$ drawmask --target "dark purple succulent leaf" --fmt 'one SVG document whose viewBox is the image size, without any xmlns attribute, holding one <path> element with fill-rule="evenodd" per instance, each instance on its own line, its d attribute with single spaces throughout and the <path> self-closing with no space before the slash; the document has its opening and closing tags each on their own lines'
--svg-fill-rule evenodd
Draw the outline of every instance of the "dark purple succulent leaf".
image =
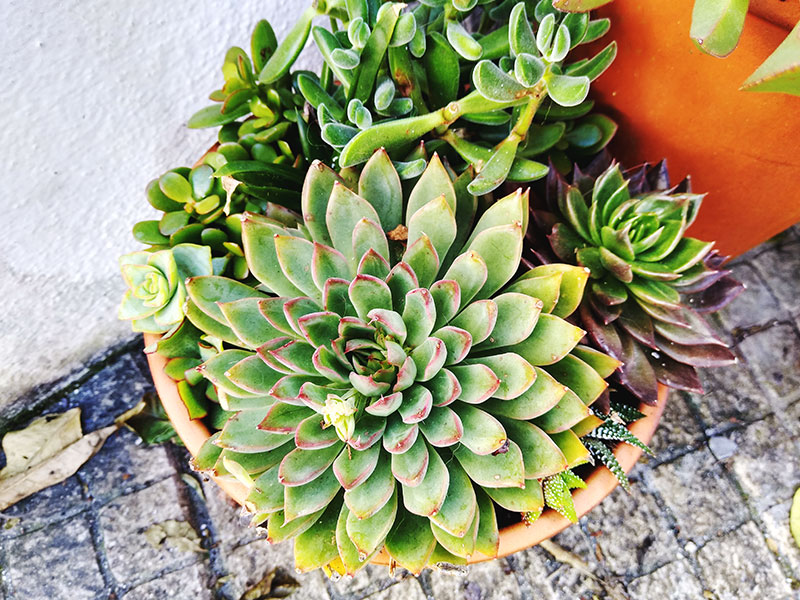
<svg viewBox="0 0 800 600">
<path fill-rule="evenodd" d="M 647 164 L 642 164 L 627 170 L 624 172 L 624 176 L 629 180 L 629 191 L 632 196 L 643 194 L 646 183 Z"/>
<path fill-rule="evenodd" d="M 608 388 L 593 402 L 591 407 L 593 411 L 606 415 L 610 413 L 610 389 Z"/>
<path fill-rule="evenodd" d="M 530 214 L 536 227 L 544 231 L 551 231 L 554 225 L 560 222 L 556 214 L 547 210 L 542 210 L 531 207 L 530 210 Z"/>
<path fill-rule="evenodd" d="M 646 181 L 649 188 L 647 191 L 664 190 L 668 189 L 670 186 L 669 176 L 666 163 L 666 159 L 662 159 L 657 163 L 647 167 Z"/>
<path fill-rule="evenodd" d="M 711 313 L 719 310 L 735 299 L 738 295 L 744 291 L 745 287 L 742 283 L 729 276 L 725 276 L 707 289 L 697 294 L 692 295 L 687 302 L 698 312 L 703 313 Z"/>
<path fill-rule="evenodd" d="M 711 328 L 699 314 L 691 310 L 687 310 L 683 313 L 689 323 L 685 326 L 666 323 L 659 321 L 654 321 L 655 331 L 664 338 L 681 345 L 717 345 L 726 346 L 725 342 L 722 341 L 716 336 Z"/>
<path fill-rule="evenodd" d="M 651 355 L 650 362 L 654 369 L 659 382 L 671 388 L 699 394 L 703 393 L 703 389 L 695 367 L 676 361 L 662 352 L 657 358 Z"/>
<path fill-rule="evenodd" d="M 724 255 L 720 254 L 718 250 L 713 250 L 705 257 L 704 262 L 709 268 L 714 269 L 720 269 L 723 265 L 729 261 L 731 257 L 728 255 Z"/>
<path fill-rule="evenodd" d="M 669 309 L 642 301 L 635 298 L 634 299 L 645 312 L 652 318 L 677 325 L 687 325 L 688 321 L 684 314 L 685 308 L 675 309 Z"/>
<path fill-rule="evenodd" d="M 691 183 L 691 179 L 688 175 L 678 184 L 672 189 L 676 193 L 691 193 L 692 189 Z"/>
<path fill-rule="evenodd" d="M 651 350 L 646 350 L 640 346 L 636 340 L 625 332 L 618 330 L 622 346 L 622 355 L 619 359 L 624 362 L 618 373 L 620 383 L 643 402 L 650 405 L 655 405 L 658 400 L 658 382 L 655 371 L 650 362 L 647 352 L 656 352 Z"/>
<path fill-rule="evenodd" d="M 544 199 L 545 205 L 551 212 L 558 213 L 558 200 L 566 188 L 569 184 L 564 179 L 552 161 L 549 161 L 549 166 L 548 173 L 545 184 L 545 197 Z"/>
<path fill-rule="evenodd" d="M 593 314 L 588 302 L 583 302 L 579 308 L 578 313 L 580 324 L 587 332 L 592 341 L 602 350 L 618 360 L 622 360 L 623 348 L 621 340 L 616 328 L 612 325 L 604 325 L 597 320 Z"/>
<path fill-rule="evenodd" d="M 582 168 L 582 173 L 594 179 L 596 179 L 603 173 L 609 169 L 616 162 L 608 150 L 604 149 L 587 165 Z"/>
<path fill-rule="evenodd" d="M 617 320 L 622 313 L 623 309 L 623 305 L 619 304 L 615 305 L 607 305 L 593 291 L 586 295 L 593 311 L 605 326 Z"/>
<path fill-rule="evenodd" d="M 698 264 L 682 273 L 680 278 L 670 283 L 682 294 L 694 294 L 703 291 L 720 279 L 731 273 L 729 270 L 722 270 L 710 269 L 704 264 Z"/>
<path fill-rule="evenodd" d="M 636 302 L 627 302 L 623 307 L 622 313 L 616 323 L 630 335 L 639 342 L 651 348 L 656 348 L 654 326 L 653 320 L 642 310 Z"/>
<path fill-rule="evenodd" d="M 553 228 L 551 233 L 547 236 L 549 240 L 554 253 L 558 258 L 571 264 L 574 264 L 577 251 L 585 247 L 585 243 L 583 239 L 567 225 L 563 223 L 558 223 Z"/>
<path fill-rule="evenodd" d="M 678 344 L 656 334 L 656 342 L 660 352 L 664 352 L 669 356 L 677 361 L 696 367 L 716 367 L 727 366 L 735 363 L 737 359 L 733 352 L 726 347 L 714 344 L 702 345 L 684 345 Z"/>
<path fill-rule="evenodd" d="M 573 170 L 572 185 L 580 190 L 582 194 L 587 195 L 591 193 L 594 182 L 594 178 L 588 175 L 576 164 Z"/>
</svg>

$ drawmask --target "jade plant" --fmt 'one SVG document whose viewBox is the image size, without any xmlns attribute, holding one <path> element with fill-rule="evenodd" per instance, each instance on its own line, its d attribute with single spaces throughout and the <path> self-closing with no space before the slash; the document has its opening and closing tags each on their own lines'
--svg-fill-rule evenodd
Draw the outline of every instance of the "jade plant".
<svg viewBox="0 0 800 600">
<path fill-rule="evenodd" d="M 576 168 L 571 185 L 553 169 L 549 175 L 543 199 L 533 212 L 541 234 L 531 237 L 542 260 L 554 259 L 587 267 L 591 278 L 580 312 L 581 322 L 596 345 L 624 363 L 618 378 L 634 394 L 651 405 L 657 401 L 657 383 L 692 392 L 703 392 L 695 368 L 724 366 L 734 363 L 736 358 L 701 314 L 719 310 L 744 289 L 722 265 L 725 259 L 712 249 L 714 244 L 684 235 L 697 215 L 703 195 L 690 193 L 688 180 L 671 189 L 665 163 L 642 166 L 623 174 L 618 164 L 608 165 L 607 157 L 601 155 L 585 172 Z M 545 234 L 549 244 L 541 244 Z"/>
<path fill-rule="evenodd" d="M 222 339 L 222 350 L 196 368 L 216 388 L 220 405 L 231 414 L 221 430 L 212 436 L 195 459 L 196 468 L 243 483 L 249 492 L 245 506 L 256 524 L 264 524 L 272 542 L 294 537 L 296 566 L 303 571 L 321 566 L 351 575 L 383 547 L 400 566 L 416 573 L 429 564 L 462 561 L 477 553 L 494 557 L 498 547 L 497 506 L 535 521 L 546 504 L 576 521 L 569 490 L 584 483 L 571 469 L 590 460 L 591 455 L 572 428 L 586 435 L 597 425 L 590 406 L 606 391 L 608 378 L 620 361 L 579 343 L 586 332 L 565 320 L 579 307 L 588 273 L 581 267 L 555 264 L 520 270 L 528 208 L 527 194 L 519 190 L 497 201 L 476 219 L 476 198 L 469 193 L 470 170 L 454 180 L 435 154 L 414 186 L 406 193 L 387 153 L 378 150 L 366 164 L 353 188 L 323 163 L 312 164 L 303 187 L 303 225 L 292 227 L 250 212 L 243 217 L 243 244 L 249 268 L 260 282 L 258 290 L 218 275 L 192 278 L 187 285 L 192 323 L 210 338 Z"/>
</svg>

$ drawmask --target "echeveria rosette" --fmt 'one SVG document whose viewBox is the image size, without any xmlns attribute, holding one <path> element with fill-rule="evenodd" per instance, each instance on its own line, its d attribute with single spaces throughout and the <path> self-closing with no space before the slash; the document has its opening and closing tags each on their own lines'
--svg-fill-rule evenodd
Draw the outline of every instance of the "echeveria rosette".
<svg viewBox="0 0 800 600">
<path fill-rule="evenodd" d="M 569 469 L 589 460 L 589 452 L 572 429 L 592 430 L 591 404 L 608 388 L 605 380 L 620 364 L 604 353 L 578 345 L 585 332 L 565 320 L 579 305 L 588 275 L 584 268 L 551 264 L 519 272 L 528 208 L 527 195 L 519 190 L 493 204 L 474 223 L 478 201 L 465 190 L 473 174 L 468 171 L 454 181 L 436 155 L 407 195 L 386 152 L 377 151 L 350 185 L 322 163 L 311 166 L 303 191 L 303 225 L 293 228 L 257 215 L 245 215 L 242 239 L 250 270 L 260 281 L 259 291 L 224 277 L 196 277 L 187 285 L 192 323 L 224 342 L 225 349 L 198 368 L 215 385 L 222 408 L 237 412 L 195 458 L 195 467 L 241 481 L 250 491 L 246 504 L 255 524 L 266 524 L 270 541 L 295 538 L 296 567 L 304 571 L 320 566 L 351 574 L 383 547 L 398 564 L 416 573 L 428 564 L 461 562 L 477 552 L 494 557 L 499 543 L 495 504 L 535 520 L 546 503 L 574 518 L 569 489 L 581 484 Z"/>
<path fill-rule="evenodd" d="M 122 274 L 128 287 L 118 311 L 119 319 L 131 320 L 133 331 L 148 333 L 164 333 L 179 325 L 184 320 L 184 307 L 187 297 L 185 285 L 186 278 L 212 275 L 211 254 L 209 248 L 191 244 L 179 244 L 172 248 L 153 252 L 135 252 L 120 257 L 119 261 Z"/>
<path fill-rule="evenodd" d="M 703 195 L 690 193 L 688 180 L 670 189 L 665 163 L 644 165 L 623 174 L 618 164 L 608 165 L 608 158 L 601 156 L 583 172 L 577 168 L 571 186 L 552 170 L 548 178 L 545 206 L 534 214 L 539 225 L 548 233 L 549 244 L 556 259 L 585 266 L 591 271 L 591 278 L 580 314 L 581 322 L 597 346 L 623 362 L 619 375 L 621 382 L 643 401 L 653 405 L 657 399 L 657 383 L 692 392 L 703 391 L 695 368 L 724 366 L 735 362 L 735 356 L 700 314 L 717 310 L 733 299 L 744 288 L 721 266 L 726 259 L 713 250 L 713 242 L 704 242 L 684 235 L 697 215 Z M 550 252 L 539 252 L 546 259 Z"/>
</svg>

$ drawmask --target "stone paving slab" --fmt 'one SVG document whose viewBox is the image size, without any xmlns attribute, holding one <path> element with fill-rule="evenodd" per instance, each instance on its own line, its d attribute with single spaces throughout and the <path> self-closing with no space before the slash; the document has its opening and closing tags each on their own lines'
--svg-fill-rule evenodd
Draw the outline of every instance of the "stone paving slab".
<svg viewBox="0 0 800 600">
<path fill-rule="evenodd" d="M 475 565 L 462 572 L 425 571 L 418 579 L 400 571 L 393 578 L 384 567 L 370 566 L 351 580 L 329 581 L 320 572 L 300 575 L 293 572 L 291 544 L 268 545 L 261 532 L 243 524 L 239 510 L 217 487 L 189 471 L 186 450 L 174 445 L 144 447 L 130 431 L 120 431 L 74 476 L 15 505 L 0 515 L 0 600 L 158 600 L 241 600 L 246 591 L 273 571 L 296 582 L 292 597 L 301 600 L 757 600 L 800 600 L 800 553 L 788 531 L 790 499 L 800 480 L 800 296 L 797 292 L 800 258 L 798 229 L 734 261 L 735 272 L 750 283 L 752 296 L 734 304 L 719 318 L 742 360 L 736 366 L 703 373 L 705 395 L 673 394 L 652 444 L 657 456 L 640 461 L 631 474 L 632 494 L 619 489 L 581 521 L 552 540 L 575 558 L 567 565 L 539 546 L 496 561 Z M 139 340 L 108 354 L 61 390 L 33 401 L 55 413 L 80 405 L 86 432 L 106 425 L 152 389 Z M 167 542 L 155 546 L 147 540 L 150 527 L 165 521 L 180 521 L 196 533 L 203 552 Z M 4 428 L 25 425 L 21 416 Z"/>
</svg>

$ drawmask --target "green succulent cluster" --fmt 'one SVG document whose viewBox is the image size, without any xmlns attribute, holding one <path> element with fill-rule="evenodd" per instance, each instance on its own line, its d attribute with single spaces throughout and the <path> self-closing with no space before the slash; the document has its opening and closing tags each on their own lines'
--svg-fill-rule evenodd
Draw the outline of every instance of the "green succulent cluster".
<svg viewBox="0 0 800 600">
<path fill-rule="evenodd" d="M 246 510 L 272 541 L 294 538 L 297 568 L 352 574 L 383 549 L 400 566 L 418 574 L 427 565 L 464 562 L 474 555 L 497 556 L 499 511 L 518 513 L 530 524 L 548 507 L 576 522 L 571 490 L 586 486 L 573 468 L 597 461 L 607 466 L 627 489 L 627 477 L 612 452 L 620 441 L 649 451 L 625 426 L 643 415 L 609 393 L 607 379 L 614 377 L 649 402 L 659 380 L 687 390 L 700 387 L 691 365 L 728 360 L 696 312 L 676 301 L 693 294 L 695 308 L 711 309 L 734 293 L 717 255 L 683 235 L 699 207 L 699 197 L 663 184 L 660 170 L 648 167 L 627 180 L 614 167 L 596 179 L 572 165 L 603 150 L 617 128 L 587 100 L 590 82 L 607 68 L 617 52 L 614 42 L 589 59 L 569 60 L 573 48 L 604 36 L 610 23 L 571 11 L 572 0 L 425 0 L 413 6 L 380 0 L 316 0 L 279 44 L 266 20 L 255 26 L 249 53 L 231 47 L 223 63 L 224 86 L 210 95 L 215 104 L 193 115 L 190 127 L 219 127 L 218 142 L 193 168 L 172 169 L 148 185 L 148 200 L 163 216 L 137 224 L 133 233 L 149 250 L 122 257 L 122 269 L 129 287 L 120 312 L 139 331 L 163 334 L 148 350 L 162 354 L 191 419 L 202 419 L 215 432 L 193 461 L 197 469 L 247 486 Z M 529 212 L 527 191 L 492 195 L 505 182 L 529 182 L 549 174 L 544 209 Z M 291 69 L 310 36 L 324 59 L 319 73 Z M 536 267 L 521 258 L 526 240 L 546 263 Z M 144 426 L 157 440 L 169 433 L 148 415 Z M 551 235 L 546 248 L 534 234 L 538 225 Z M 313 23 L 326 16 L 329 29 Z M 573 171 L 572 186 L 560 176 Z"/>
<path fill-rule="evenodd" d="M 724 260 L 713 249 L 713 244 L 686 236 L 685 232 L 697 215 L 703 196 L 689 192 L 687 181 L 676 188 L 670 188 L 664 162 L 654 165 L 645 165 L 624 175 L 616 163 L 594 175 L 577 169 L 571 185 L 554 172 L 549 179 L 543 206 L 536 212 L 538 225 L 546 232 L 554 259 L 586 267 L 592 275 L 580 314 L 582 324 L 599 347 L 624 363 L 620 373 L 620 381 L 642 400 L 653 405 L 657 401 L 657 383 L 693 392 L 703 391 L 694 368 L 723 366 L 735 362 L 735 357 L 702 316 L 727 304 L 744 288 L 721 267 Z M 601 157 L 594 169 L 607 160 Z"/>
<path fill-rule="evenodd" d="M 498 201 L 476 219 L 477 199 L 468 192 L 471 171 L 453 179 L 436 155 L 407 193 L 387 154 L 379 151 L 367 162 L 353 188 L 321 162 L 311 166 L 303 188 L 303 224 L 292 227 L 258 214 L 244 215 L 243 246 L 250 270 L 260 282 L 258 289 L 218 276 L 195 277 L 188 282 L 188 319 L 220 348 L 197 369 L 215 387 L 218 401 L 230 418 L 195 457 L 196 468 L 241 482 L 250 490 L 246 505 L 256 524 L 265 524 L 271 541 L 295 538 L 296 565 L 301 570 L 324 567 L 351 574 L 383 547 L 398 564 L 414 572 L 436 562 L 460 562 L 478 552 L 491 556 L 497 553 L 498 533 L 495 505 L 535 520 L 546 504 L 575 519 L 569 488 L 582 484 L 571 469 L 592 457 L 573 428 L 584 434 L 593 430 L 592 405 L 607 389 L 606 379 L 620 363 L 602 352 L 578 345 L 585 332 L 565 320 L 580 304 L 588 274 L 583 268 L 556 264 L 519 270 L 529 203 L 521 189 Z"/>
<path fill-rule="evenodd" d="M 190 118 L 188 124 L 190 128 L 220 127 L 219 143 L 237 143 L 244 147 L 254 160 L 272 164 L 294 164 L 299 162 L 301 146 L 298 131 L 302 117 L 303 98 L 293 91 L 291 77 L 286 70 L 281 70 L 269 83 L 259 80 L 260 73 L 275 55 L 278 48 L 277 39 L 271 26 L 267 20 L 261 20 L 254 29 L 251 38 L 251 52 L 249 56 L 244 49 L 234 46 L 227 51 L 222 68 L 225 85 L 210 94 L 210 99 L 217 103 L 201 109 Z"/>
<path fill-rule="evenodd" d="M 415 147 L 422 138 L 428 147 L 447 154 L 453 165 L 472 166 L 478 174 L 470 185 L 474 194 L 487 194 L 506 180 L 521 182 L 536 180 L 547 172 L 547 166 L 533 159 L 549 156 L 566 172 L 571 168 L 571 158 L 593 154 L 602 149 L 616 132 L 616 124 L 600 114 L 587 116 L 593 105 L 586 98 L 591 80 L 600 75 L 616 56 L 616 46 L 613 42 L 592 58 L 567 63 L 567 54 L 577 45 L 596 40 L 608 31 L 608 20 L 591 21 L 587 13 L 562 13 L 547 0 L 536 2 L 423 2 L 411 11 L 401 4 L 360 1 L 347 2 L 347 13 L 339 31 L 316 26 L 311 31 L 326 64 L 320 77 L 305 73 L 298 78 L 298 86 L 305 99 L 317 109 L 322 138 L 337 151 L 339 165 L 346 167 L 364 163 L 376 148 L 385 147 L 397 162 L 407 162 L 419 157 Z"/>
<path fill-rule="evenodd" d="M 213 92 L 210 98 L 219 103 L 200 110 L 189 119 L 189 127 L 219 127 L 218 141 L 193 168 L 181 167 L 169 170 L 147 186 L 147 197 L 151 206 L 162 213 L 159 219 L 138 222 L 132 231 L 136 240 L 156 250 L 187 243 L 204 245 L 211 248 L 215 273 L 248 281 L 249 275 L 241 247 L 241 212 L 256 212 L 285 221 L 293 219 L 290 210 L 299 211 L 301 187 L 305 168 L 314 158 L 328 158 L 321 140 L 315 142 L 302 96 L 295 92 L 291 76 L 285 73 L 270 84 L 258 83 L 257 75 L 277 50 L 278 45 L 273 30 L 265 19 L 255 26 L 251 40 L 251 57 L 240 47 L 232 47 L 226 54 L 222 69 L 225 82 L 222 88 Z"/>
<path fill-rule="evenodd" d="M 346 2 L 319 2 L 307 10 L 280 45 L 267 20 L 258 22 L 251 37 L 250 54 L 240 47 L 230 47 L 223 62 L 224 85 L 209 96 L 216 102 L 191 116 L 189 127 L 219 127 L 218 144 L 192 169 L 182 167 L 170 170 L 148 186 L 147 197 L 152 206 L 163 213 L 159 219 L 140 222 L 134 228 L 134 238 L 155 250 L 183 243 L 204 244 L 212 249 L 215 273 L 247 281 L 250 275 L 243 257 L 238 215 L 245 211 L 272 215 L 299 210 L 302 169 L 316 159 L 350 168 L 362 163 L 379 147 L 387 148 L 402 179 L 418 177 L 432 151 L 444 152 L 459 173 L 470 166 L 478 173 L 470 187 L 474 194 L 488 193 L 504 181 L 525 182 L 545 176 L 548 167 L 535 159 L 548 156 L 561 171 L 569 172 L 572 158 L 590 155 L 605 147 L 617 126 L 604 115 L 591 113 L 592 103 L 585 100 L 590 80 L 600 74 L 614 58 L 617 47 L 612 43 L 592 59 L 565 64 L 566 53 L 575 45 L 599 38 L 608 28 L 607 20 L 590 20 L 588 15 L 560 13 L 545 0 L 535 3 L 492 2 L 427 2 L 410 11 L 402 3 L 353 0 Z M 290 70 L 308 37 L 312 37 L 325 61 L 319 74 Z M 330 17 L 333 31 L 312 23 L 318 16 Z"/>
<path fill-rule="evenodd" d="M 185 244 L 195 244 L 207 247 L 212 253 L 213 273 L 247 280 L 249 274 L 241 246 L 241 212 L 254 211 L 291 223 L 296 217 L 286 206 L 299 206 L 302 172 L 281 165 L 266 165 L 249 159 L 247 152 L 238 143 L 225 143 L 205 155 L 201 162 L 193 168 L 183 167 L 172 169 L 148 184 L 146 194 L 151 206 L 162 213 L 160 219 L 141 221 L 134 226 L 133 235 L 136 240 L 149 246 L 150 252 Z"/>
</svg>

